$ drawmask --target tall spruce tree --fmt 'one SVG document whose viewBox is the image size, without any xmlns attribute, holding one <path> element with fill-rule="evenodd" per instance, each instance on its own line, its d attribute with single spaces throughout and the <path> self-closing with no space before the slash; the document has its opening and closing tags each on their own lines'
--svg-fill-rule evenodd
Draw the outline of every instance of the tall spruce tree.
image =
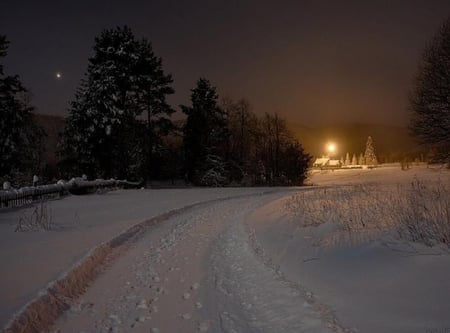
<svg viewBox="0 0 450 333">
<path fill-rule="evenodd" d="M 192 106 L 187 106 L 181 105 L 182 112 L 187 115 L 186 123 L 184 127 L 184 135 L 185 169 L 188 180 L 196 184 L 203 185 L 219 185 L 226 181 L 224 163 L 223 159 L 224 155 L 223 150 L 228 140 L 227 136 L 226 117 L 224 112 L 217 106 L 218 95 L 215 89 L 208 80 L 201 78 L 197 82 L 196 87 L 192 89 L 191 100 Z"/>
<path fill-rule="evenodd" d="M 6 36 L 0 35 L 0 177 L 8 175 L 14 170 L 21 172 L 38 173 L 39 169 L 38 161 L 41 148 L 39 145 L 44 134 L 43 130 L 36 125 L 33 121 L 32 116 L 33 107 L 28 103 L 28 92 L 20 81 L 18 76 L 9 76 L 4 73 L 3 59 L 7 54 L 8 43 Z"/>
<path fill-rule="evenodd" d="M 375 150 L 373 145 L 373 141 L 371 136 L 369 136 L 366 143 L 366 147 L 364 156 L 365 164 L 373 166 L 378 164 L 376 155 L 375 154 Z"/>
<path fill-rule="evenodd" d="M 136 40 L 130 28 L 126 27 L 109 30 L 105 30 L 95 39 L 94 56 L 89 61 L 86 77 L 82 80 L 70 109 L 70 113 L 64 133 L 63 153 L 72 173 L 85 173 L 91 176 L 139 178 L 147 178 L 150 167 L 150 155 L 161 132 L 157 132 L 158 128 L 164 127 L 163 133 L 171 124 L 169 117 L 173 111 L 165 101 L 166 95 L 173 93 L 171 76 L 163 73 L 161 59 L 155 56 L 150 43 L 145 40 Z M 144 111 L 147 115 L 147 124 L 138 118 Z"/>
</svg>

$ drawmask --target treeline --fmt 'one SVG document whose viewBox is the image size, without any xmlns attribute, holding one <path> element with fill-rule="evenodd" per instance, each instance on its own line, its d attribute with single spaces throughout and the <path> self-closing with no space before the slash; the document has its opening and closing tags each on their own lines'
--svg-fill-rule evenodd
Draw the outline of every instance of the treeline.
<svg viewBox="0 0 450 333">
<path fill-rule="evenodd" d="M 276 114 L 266 114 L 259 119 L 251 110 L 250 104 L 245 100 L 234 101 L 230 99 L 223 99 L 220 107 L 217 103 L 218 96 L 214 87 L 206 79 L 200 79 L 191 94 L 191 106 L 182 106 L 182 110 L 187 116 L 183 131 L 184 170 L 186 179 L 195 184 L 210 186 L 224 185 L 233 182 L 245 185 L 262 185 L 266 184 L 275 185 L 303 184 L 310 161 L 310 156 L 305 153 L 301 144 L 294 139 L 286 126 L 285 121 Z"/>
<path fill-rule="evenodd" d="M 17 75 L 11 76 L 5 74 L 4 69 L 3 60 L 6 56 L 9 43 L 4 35 L 0 35 L 0 178 L 9 179 L 14 178 L 21 183 L 21 175 L 28 171 L 34 170 L 39 166 L 43 151 L 42 151 L 44 136 L 45 135 L 42 129 L 34 123 L 32 115 L 33 109 L 30 103 L 30 95 L 20 81 Z"/>
<path fill-rule="evenodd" d="M 172 76 L 164 72 L 161 58 L 154 54 L 151 43 L 145 39 L 137 39 L 128 27 L 103 31 L 95 40 L 94 54 L 89 60 L 87 71 L 78 88 L 70 107 L 66 125 L 61 137 L 57 178 L 85 174 L 90 178 L 125 178 L 131 180 L 168 180 L 183 179 L 189 183 L 206 186 L 241 185 L 274 185 L 303 184 L 311 158 L 288 131 L 284 121 L 276 114 L 267 114 L 259 118 L 252 112 L 250 104 L 244 100 L 219 99 L 216 89 L 207 79 L 201 78 L 191 92 L 190 105 L 180 105 L 181 110 L 186 117 L 182 123 L 174 123 L 170 117 L 175 111 L 167 101 L 167 97 L 174 93 Z M 18 98 L 18 94 L 9 88 L 4 88 L 11 91 L 14 110 L 3 102 L 4 93 L 0 93 L 2 134 L 8 132 L 20 132 L 30 124 L 30 113 L 32 109 Z M 0 175 L 9 175 L 17 171 L 37 173 L 36 163 L 27 164 L 24 159 L 12 157 L 7 161 L 2 159 Z M 23 136 L 16 144 L 5 145 L 2 137 L 2 150 L 23 151 L 25 156 L 31 156 L 25 148 L 40 141 L 35 138 Z M 24 117 L 23 123 L 4 122 L 4 113 Z M 2 38 L 0 52 L 0 59 L 6 54 L 6 39 Z M 26 92 L 20 84 L 16 92 Z M 2 83 L 6 79 L 0 66 Z"/>
</svg>

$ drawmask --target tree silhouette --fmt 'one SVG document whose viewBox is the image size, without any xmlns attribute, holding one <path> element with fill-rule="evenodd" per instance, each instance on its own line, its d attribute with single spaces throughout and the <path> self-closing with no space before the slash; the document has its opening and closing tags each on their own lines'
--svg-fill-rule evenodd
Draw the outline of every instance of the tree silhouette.
<svg viewBox="0 0 450 333">
<path fill-rule="evenodd" d="M 181 105 L 181 109 L 187 116 L 186 123 L 184 127 L 184 136 L 183 140 L 185 156 L 185 169 L 188 180 L 196 184 L 205 185 L 219 185 L 214 182 L 223 182 L 225 179 L 223 173 L 225 169 L 223 162 L 223 146 L 227 144 L 228 139 L 226 134 L 227 130 L 225 113 L 217 106 L 218 96 L 216 90 L 207 79 L 201 78 L 197 81 L 196 87 L 191 90 L 191 100 L 192 106 Z M 212 179 L 216 176 L 216 180 Z"/>
<path fill-rule="evenodd" d="M 412 118 L 410 128 L 413 135 L 417 138 L 419 142 L 430 146 L 438 153 L 436 156 L 438 160 L 450 162 L 450 16 L 440 28 L 431 43 L 425 48 L 415 81 L 413 90 L 410 96 L 410 103 L 412 114 Z"/>
<path fill-rule="evenodd" d="M 21 172 L 29 171 L 35 173 L 39 172 L 39 155 L 42 151 L 41 141 L 44 134 L 43 130 L 36 125 L 33 121 L 32 115 L 33 107 L 30 106 L 29 99 L 29 93 L 22 84 L 17 75 L 13 76 L 9 76 L 4 73 L 4 69 L 2 61 L 7 54 L 8 43 L 6 36 L 0 35 L 0 176 L 5 176 L 10 174 L 15 170 Z"/>
<path fill-rule="evenodd" d="M 95 39 L 94 54 L 89 60 L 86 78 L 82 80 L 71 106 L 64 134 L 63 151 L 67 163 L 73 167 L 70 171 L 78 174 L 83 173 L 93 176 L 129 178 L 148 178 L 152 154 L 160 143 L 160 139 L 171 127 L 170 115 L 173 111 L 166 102 L 165 97 L 173 92 L 170 75 L 165 75 L 162 69 L 161 59 L 154 55 L 150 43 L 146 40 L 136 40 L 130 28 L 126 27 L 105 30 Z M 146 122 L 139 117 L 146 112 Z"/>
</svg>

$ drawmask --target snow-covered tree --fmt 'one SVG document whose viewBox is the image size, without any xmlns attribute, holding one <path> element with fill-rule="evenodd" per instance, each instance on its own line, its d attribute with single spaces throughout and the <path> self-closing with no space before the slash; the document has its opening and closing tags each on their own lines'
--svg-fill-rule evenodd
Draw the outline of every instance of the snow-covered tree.
<svg viewBox="0 0 450 333">
<path fill-rule="evenodd" d="M 353 154 L 352 158 L 351 165 L 353 165 L 353 166 L 358 164 L 358 163 L 357 159 L 356 154 Z"/>
<path fill-rule="evenodd" d="M 448 162 L 450 168 L 450 15 L 440 28 L 434 38 L 425 50 L 423 54 L 418 73 L 415 79 L 415 85 L 410 98 L 410 102 L 412 111 L 411 130 L 412 132 L 422 144 L 430 145 L 436 153 L 436 159 Z"/>
<path fill-rule="evenodd" d="M 226 176 L 227 172 L 224 161 L 219 156 L 215 155 L 207 155 L 205 160 L 204 171 L 201 176 L 200 181 L 200 185 L 204 186 L 208 186 L 217 187 L 222 186 L 226 184 L 228 180 Z"/>
<path fill-rule="evenodd" d="M 366 147 L 364 156 L 365 164 L 368 165 L 376 165 L 378 164 L 376 155 L 375 154 L 375 150 L 373 145 L 373 141 L 371 136 L 369 136 L 366 143 Z"/>
<path fill-rule="evenodd" d="M 160 135 L 168 130 L 171 124 L 169 117 L 173 111 L 166 102 L 165 96 L 174 92 L 170 86 L 172 80 L 170 75 L 165 75 L 162 69 L 161 59 L 155 56 L 148 41 L 136 39 L 128 26 L 104 31 L 95 39 L 94 56 L 90 58 L 86 76 L 82 81 L 72 102 L 64 136 L 63 152 L 69 165 L 75 166 L 73 172 L 86 173 L 92 176 L 141 177 L 147 175 L 150 161 L 149 155 L 154 151 Z M 147 116 L 146 124 L 138 117 L 145 112 Z"/>
<path fill-rule="evenodd" d="M 22 172 L 29 171 L 33 173 L 39 172 L 39 163 L 38 163 L 41 146 L 41 139 L 44 134 L 42 129 L 37 126 L 33 121 L 32 114 L 33 108 L 29 103 L 29 94 L 20 81 L 18 76 L 9 76 L 4 73 L 3 59 L 7 54 L 8 43 L 6 36 L 0 35 L 0 177 L 8 175 L 14 170 Z"/>
<path fill-rule="evenodd" d="M 362 153 L 361 152 L 358 158 L 358 163 L 359 165 L 363 165 L 365 164 L 364 157 Z"/>
<path fill-rule="evenodd" d="M 348 166 L 351 165 L 350 155 L 347 151 L 344 163 L 344 165 Z"/>
<path fill-rule="evenodd" d="M 184 127 L 184 136 L 183 140 L 185 156 L 185 168 L 188 179 L 194 183 L 201 184 L 202 177 L 211 169 L 209 161 L 221 161 L 221 150 L 228 140 L 227 136 L 226 115 L 217 105 L 218 95 L 215 89 L 208 80 L 201 78 L 197 82 L 196 87 L 192 89 L 191 98 L 192 106 L 187 106 L 181 105 L 183 113 L 187 115 L 186 123 Z M 216 171 L 221 168 L 214 167 Z"/>
</svg>

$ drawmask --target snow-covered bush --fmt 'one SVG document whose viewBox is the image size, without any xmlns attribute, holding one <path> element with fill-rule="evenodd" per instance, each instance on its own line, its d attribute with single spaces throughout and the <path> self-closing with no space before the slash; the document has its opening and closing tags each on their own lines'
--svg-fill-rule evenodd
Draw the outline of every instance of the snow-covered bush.
<svg viewBox="0 0 450 333">
<path fill-rule="evenodd" d="M 204 186 L 208 186 L 217 187 L 222 186 L 227 183 L 227 178 L 221 174 L 221 173 L 214 169 L 210 169 L 205 172 L 200 181 L 200 184 Z"/>
<path fill-rule="evenodd" d="M 206 163 L 207 169 L 200 178 L 200 185 L 205 186 L 210 186 L 215 187 L 224 186 L 228 180 L 226 176 L 226 172 L 225 165 L 221 159 L 217 156 L 209 154 L 206 158 Z"/>
</svg>

